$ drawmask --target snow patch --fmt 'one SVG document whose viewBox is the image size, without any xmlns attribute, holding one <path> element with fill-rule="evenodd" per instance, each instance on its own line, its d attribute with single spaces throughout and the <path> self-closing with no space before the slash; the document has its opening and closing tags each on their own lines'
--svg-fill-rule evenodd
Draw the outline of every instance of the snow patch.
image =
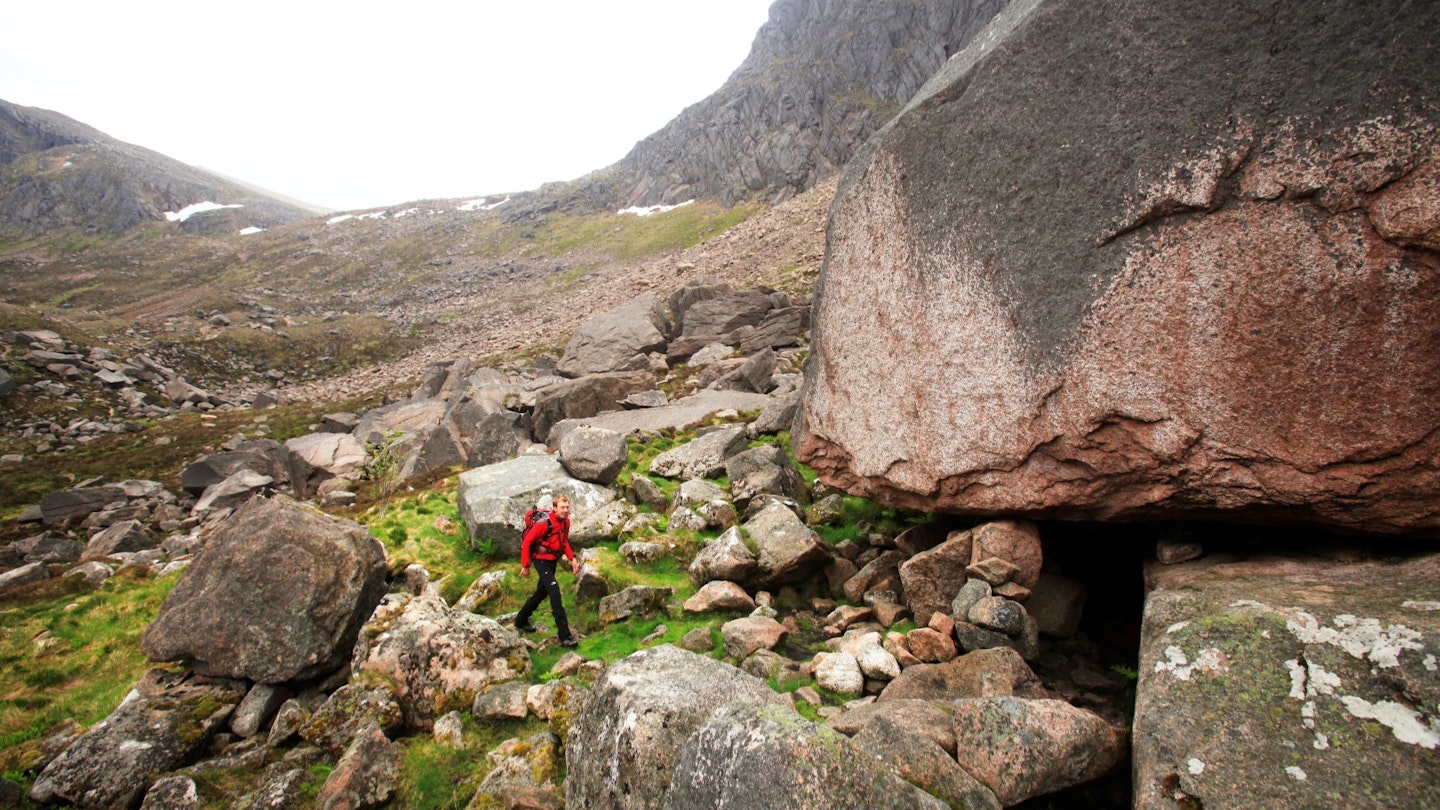
<svg viewBox="0 0 1440 810">
<path fill-rule="evenodd" d="M 208 201 L 204 201 L 189 205 L 175 212 L 163 212 L 168 221 L 185 221 L 192 215 L 209 211 L 230 208 L 239 208 L 244 206 L 240 204 L 232 204 L 224 205 Z"/>
<path fill-rule="evenodd" d="M 240 230 L 239 233 L 242 235 L 248 235 L 265 231 L 266 229 L 254 226 L 250 226 Z"/>
<path fill-rule="evenodd" d="M 638 206 L 618 210 L 616 214 L 632 214 L 643 217 L 658 213 L 663 213 L 692 204 L 695 201 L 693 199 L 674 205 L 659 205 L 642 207 Z"/>
<path fill-rule="evenodd" d="M 472 200 L 461 205 L 455 210 L 462 211 L 470 211 L 481 210 L 488 211 L 499 207 L 507 203 L 511 200 L 511 196 L 507 196 L 500 201 L 492 203 L 487 203 L 485 198 Z"/>
<path fill-rule="evenodd" d="M 327 220 L 327 225 L 342 222 L 353 218 L 356 216 L 352 214 L 341 214 L 343 215 L 338 215 Z"/>
</svg>

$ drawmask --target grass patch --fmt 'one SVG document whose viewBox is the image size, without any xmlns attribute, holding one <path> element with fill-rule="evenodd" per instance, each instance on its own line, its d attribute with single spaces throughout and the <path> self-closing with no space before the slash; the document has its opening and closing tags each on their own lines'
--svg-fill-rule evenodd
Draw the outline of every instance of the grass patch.
<svg viewBox="0 0 1440 810">
<path fill-rule="evenodd" d="M 35 585 L 8 599 L 0 613 L 0 706 L 0 766 L 9 771 L 11 747 L 39 737 L 51 726 L 70 717 L 88 727 L 108 715 L 152 664 L 140 653 L 140 638 L 179 576 L 158 579 L 113 578 L 94 591 L 76 578 L 57 578 Z"/>
<path fill-rule="evenodd" d="M 462 810 L 467 806 L 481 783 L 494 767 L 487 757 L 477 756 L 477 752 L 489 752 L 510 738 L 525 738 L 547 729 L 544 722 L 532 716 L 525 719 L 500 722 L 479 722 L 462 712 L 464 747 L 456 749 L 438 743 L 429 735 L 409 736 L 398 741 L 401 751 L 401 769 L 392 806 L 420 810 Z"/>
</svg>

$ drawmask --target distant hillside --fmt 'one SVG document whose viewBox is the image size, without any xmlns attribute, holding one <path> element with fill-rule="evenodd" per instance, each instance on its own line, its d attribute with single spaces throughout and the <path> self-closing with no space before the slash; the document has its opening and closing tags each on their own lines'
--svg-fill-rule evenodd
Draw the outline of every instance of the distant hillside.
<svg viewBox="0 0 1440 810">
<path fill-rule="evenodd" d="M 639 143 L 622 161 L 591 181 L 603 182 L 623 205 L 674 204 L 694 197 L 733 203 L 747 199 L 784 200 L 835 174 L 861 144 L 889 120 L 949 56 L 959 51 L 1006 5 L 1004 0 L 776 0 L 746 59 L 718 92 L 688 108 L 662 129 Z"/>
<path fill-rule="evenodd" d="M 14 238 L 39 236 L 57 230 L 72 229 L 85 233 L 119 233 L 144 222 L 164 220 L 164 212 L 177 212 L 193 204 L 207 201 L 231 207 L 191 217 L 179 223 L 188 231 L 222 232 L 249 227 L 264 228 L 314 215 L 316 209 L 265 195 L 257 190 L 146 149 L 118 141 L 93 128 L 55 112 L 0 101 L 0 236 Z"/>
</svg>

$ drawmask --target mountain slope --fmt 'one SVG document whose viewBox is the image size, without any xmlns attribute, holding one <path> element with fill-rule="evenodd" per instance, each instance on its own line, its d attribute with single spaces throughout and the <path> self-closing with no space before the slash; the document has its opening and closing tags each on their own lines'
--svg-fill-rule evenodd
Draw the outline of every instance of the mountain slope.
<svg viewBox="0 0 1440 810">
<path fill-rule="evenodd" d="M 184 221 L 187 230 L 266 227 L 310 216 L 315 212 L 145 149 L 118 141 L 93 128 L 55 112 L 0 101 L 0 235 L 13 238 L 38 236 L 60 229 L 75 229 L 83 232 L 116 234 L 147 221 L 161 221 L 165 211 L 177 212 L 194 203 L 206 201 L 242 207 Z"/>
<path fill-rule="evenodd" d="M 961 50 L 1005 4 L 1005 0 L 776 0 L 746 59 L 719 91 L 685 110 L 664 128 L 640 142 L 613 170 L 613 189 L 624 205 L 670 204 L 696 197 L 732 203 L 747 199 L 784 200 L 835 174 L 861 144 L 889 120 L 949 56 Z"/>
</svg>

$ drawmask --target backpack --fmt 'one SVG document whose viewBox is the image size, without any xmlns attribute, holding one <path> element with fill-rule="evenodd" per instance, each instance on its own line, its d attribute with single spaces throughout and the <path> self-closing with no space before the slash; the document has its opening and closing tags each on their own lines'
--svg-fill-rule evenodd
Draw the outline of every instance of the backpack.
<svg viewBox="0 0 1440 810">
<path fill-rule="evenodd" d="M 554 527 L 550 520 L 550 510 L 535 507 L 528 510 L 524 516 L 524 528 L 521 536 L 527 535 L 535 524 L 543 522 L 547 524 L 544 533 L 538 536 L 530 548 L 530 557 L 534 558 L 537 551 L 543 548 L 545 542 L 554 534 Z"/>
</svg>

